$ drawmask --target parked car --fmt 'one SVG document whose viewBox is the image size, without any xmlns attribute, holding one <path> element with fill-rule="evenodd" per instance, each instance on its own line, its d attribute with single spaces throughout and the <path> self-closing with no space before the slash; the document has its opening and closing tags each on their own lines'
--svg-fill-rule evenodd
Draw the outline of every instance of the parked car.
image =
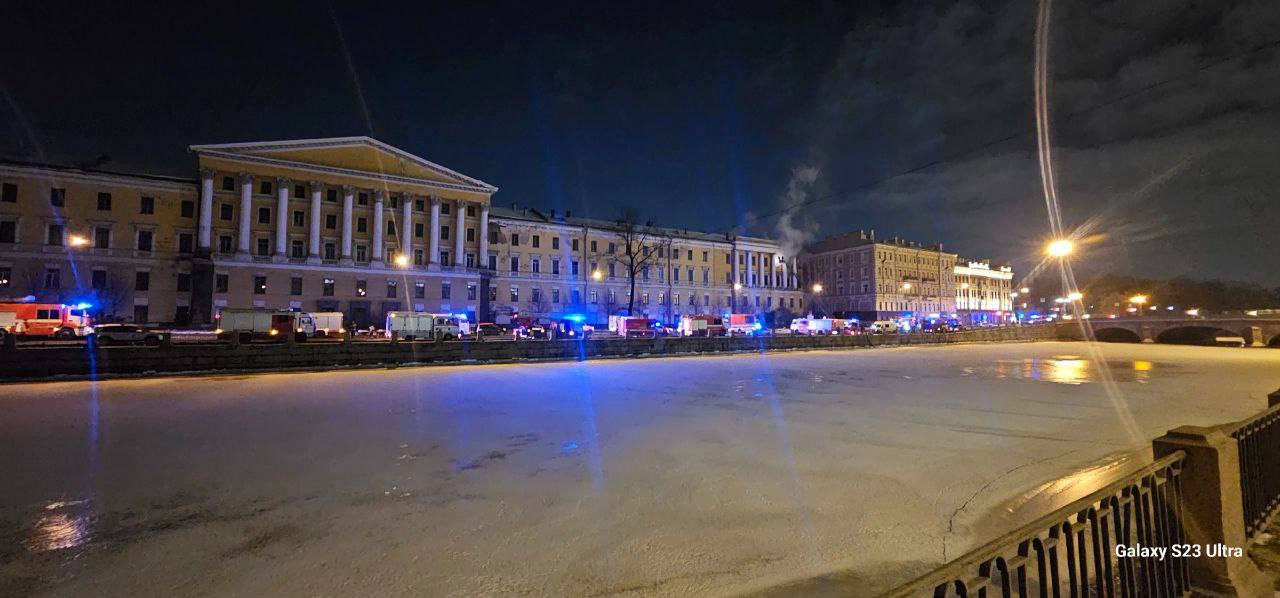
<svg viewBox="0 0 1280 598">
<path fill-rule="evenodd" d="M 152 346 L 161 344 L 161 333 L 139 326 L 131 324 L 102 324 L 94 327 L 89 337 L 94 342 L 103 346 L 119 344 L 131 344 L 140 343 Z"/>
<path fill-rule="evenodd" d="M 508 337 L 512 336 L 510 331 L 499 325 L 494 323 L 479 323 L 476 327 L 476 332 L 475 334 L 477 338 L 491 338 Z"/>
</svg>

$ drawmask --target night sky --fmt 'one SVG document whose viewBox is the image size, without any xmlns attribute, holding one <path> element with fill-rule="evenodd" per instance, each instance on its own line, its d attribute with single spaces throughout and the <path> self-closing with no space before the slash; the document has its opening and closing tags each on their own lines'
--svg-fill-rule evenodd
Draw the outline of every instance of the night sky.
<svg viewBox="0 0 1280 598">
<path fill-rule="evenodd" d="M 860 228 L 945 246 L 966 256 L 1012 262 L 1021 273 L 1033 266 L 1048 229 L 1035 154 L 1032 74 L 1035 3 L 1024 0 L 981 2 L 845 2 L 816 3 L 586 3 L 577 5 L 542 3 L 221 3 L 194 10 L 166 4 L 144 7 L 118 3 L 48 7 L 32 1 L 7 7 L 0 29 L 5 68 L 0 76 L 0 153 L 9 158 L 74 164 L 109 155 L 99 168 L 196 176 L 189 144 L 367 134 L 502 188 L 493 200 L 609 218 L 629 204 L 658 224 L 721 232 L 737 225 L 795 243 Z M 1198 2 L 1174 0 L 1057 1 L 1050 30 L 1051 112 L 1061 200 L 1068 226 L 1085 226 L 1092 240 L 1080 257 L 1083 273 L 1110 272 L 1163 277 L 1181 275 L 1280 284 L 1280 113 L 1280 2 Z"/>
</svg>

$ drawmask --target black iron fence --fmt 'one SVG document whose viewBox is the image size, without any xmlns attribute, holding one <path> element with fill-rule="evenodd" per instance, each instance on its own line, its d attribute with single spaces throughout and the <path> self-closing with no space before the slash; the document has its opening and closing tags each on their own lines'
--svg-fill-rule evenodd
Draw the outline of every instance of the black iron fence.
<svg viewBox="0 0 1280 598">
<path fill-rule="evenodd" d="M 895 597 L 932 596 L 936 598 L 978 596 L 1113 596 L 1132 597 L 1189 595 L 1190 579 L 1185 559 L 1138 555 L 1134 558 L 1117 558 L 1116 546 L 1172 549 L 1185 543 L 1181 473 L 1186 454 L 1180 451 L 1165 456 L 1133 474 L 979 548 L 888 594 Z"/>
<path fill-rule="evenodd" d="M 1230 434 L 1237 442 L 1239 454 L 1239 470 L 1245 531 L 1251 539 L 1264 529 L 1271 516 L 1280 505 L 1280 403 L 1259 414 L 1240 423 Z"/>
</svg>

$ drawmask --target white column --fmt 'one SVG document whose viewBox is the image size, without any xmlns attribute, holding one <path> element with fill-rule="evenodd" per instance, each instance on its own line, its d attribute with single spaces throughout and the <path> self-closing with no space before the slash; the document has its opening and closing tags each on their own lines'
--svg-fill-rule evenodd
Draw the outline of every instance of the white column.
<svg viewBox="0 0 1280 598">
<path fill-rule="evenodd" d="M 210 169 L 202 169 L 201 174 L 201 188 L 199 222 L 198 247 L 202 249 L 209 249 L 211 245 L 211 230 L 214 176 L 215 172 Z"/>
<path fill-rule="evenodd" d="M 788 273 L 788 262 L 784 260 L 781 264 L 780 273 L 779 288 L 790 289 L 790 281 Z"/>
<path fill-rule="evenodd" d="M 772 253 L 770 253 L 761 255 L 762 285 L 770 287 L 773 287 L 774 259 Z"/>
<path fill-rule="evenodd" d="M 385 192 L 379 188 L 375 193 L 373 216 L 373 224 L 372 239 L 373 247 L 371 265 L 379 267 L 383 265 L 385 252 L 383 239 L 384 227 L 384 208 Z"/>
<path fill-rule="evenodd" d="M 429 197 L 430 207 L 429 251 L 428 258 L 429 264 L 439 264 L 440 218 L 440 198 L 435 196 Z"/>
<path fill-rule="evenodd" d="M 412 218 L 413 202 L 413 196 L 407 193 L 402 195 L 402 217 L 400 225 L 398 229 L 400 249 L 402 254 L 406 256 L 407 259 L 412 260 L 413 254 L 413 222 Z"/>
<path fill-rule="evenodd" d="M 291 189 L 291 180 L 283 177 L 276 178 L 277 192 L 276 222 L 275 261 L 283 261 L 287 258 L 288 230 L 290 219 L 289 201 Z"/>
<path fill-rule="evenodd" d="M 488 268 L 489 236 L 488 226 L 489 210 L 489 204 L 481 204 L 480 210 L 479 237 L 479 246 L 477 258 L 477 266 L 482 269 Z"/>
<path fill-rule="evenodd" d="M 249 259 L 250 245 L 250 224 L 252 216 L 252 199 L 254 175 L 246 173 L 240 173 L 241 192 L 239 221 L 238 256 L 242 259 Z"/>
<path fill-rule="evenodd" d="M 730 256 L 732 276 L 731 287 L 734 285 L 739 283 L 739 254 L 737 249 L 733 248 L 730 252 Z"/>
<path fill-rule="evenodd" d="M 323 190 L 322 182 L 310 181 L 310 188 L 311 196 L 310 201 L 309 242 L 308 263 L 316 264 L 321 263 L 320 253 L 321 241 L 322 196 Z"/>
<path fill-rule="evenodd" d="M 752 252 L 749 250 L 743 250 L 745 265 L 745 274 L 743 286 L 748 288 L 753 286 L 751 276 L 753 270 L 751 261 L 752 259 Z"/>
<path fill-rule="evenodd" d="M 455 202 L 455 212 L 454 251 L 453 262 L 455 266 L 463 266 L 465 263 L 465 214 L 466 202 L 459 200 Z"/>
<path fill-rule="evenodd" d="M 353 263 L 352 256 L 352 233 L 354 190 L 352 186 L 348 185 L 342 186 L 343 194 L 343 210 L 341 264 L 350 265 Z"/>
</svg>

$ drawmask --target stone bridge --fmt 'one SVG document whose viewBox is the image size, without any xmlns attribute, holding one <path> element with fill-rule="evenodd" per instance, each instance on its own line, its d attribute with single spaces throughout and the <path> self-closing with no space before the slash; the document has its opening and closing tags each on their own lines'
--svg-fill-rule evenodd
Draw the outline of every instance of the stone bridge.
<svg viewBox="0 0 1280 598">
<path fill-rule="evenodd" d="M 1280 317 L 1217 317 L 1195 318 L 1135 317 L 1131 318 L 1099 319 L 1088 320 L 1094 339 L 1101 341 L 1124 342 L 1155 342 L 1213 344 L 1216 337 L 1240 337 L 1244 339 L 1246 346 L 1260 347 L 1265 346 L 1280 347 Z M 1062 327 L 1074 324 L 1078 330 L 1077 323 L 1063 322 Z"/>
</svg>

